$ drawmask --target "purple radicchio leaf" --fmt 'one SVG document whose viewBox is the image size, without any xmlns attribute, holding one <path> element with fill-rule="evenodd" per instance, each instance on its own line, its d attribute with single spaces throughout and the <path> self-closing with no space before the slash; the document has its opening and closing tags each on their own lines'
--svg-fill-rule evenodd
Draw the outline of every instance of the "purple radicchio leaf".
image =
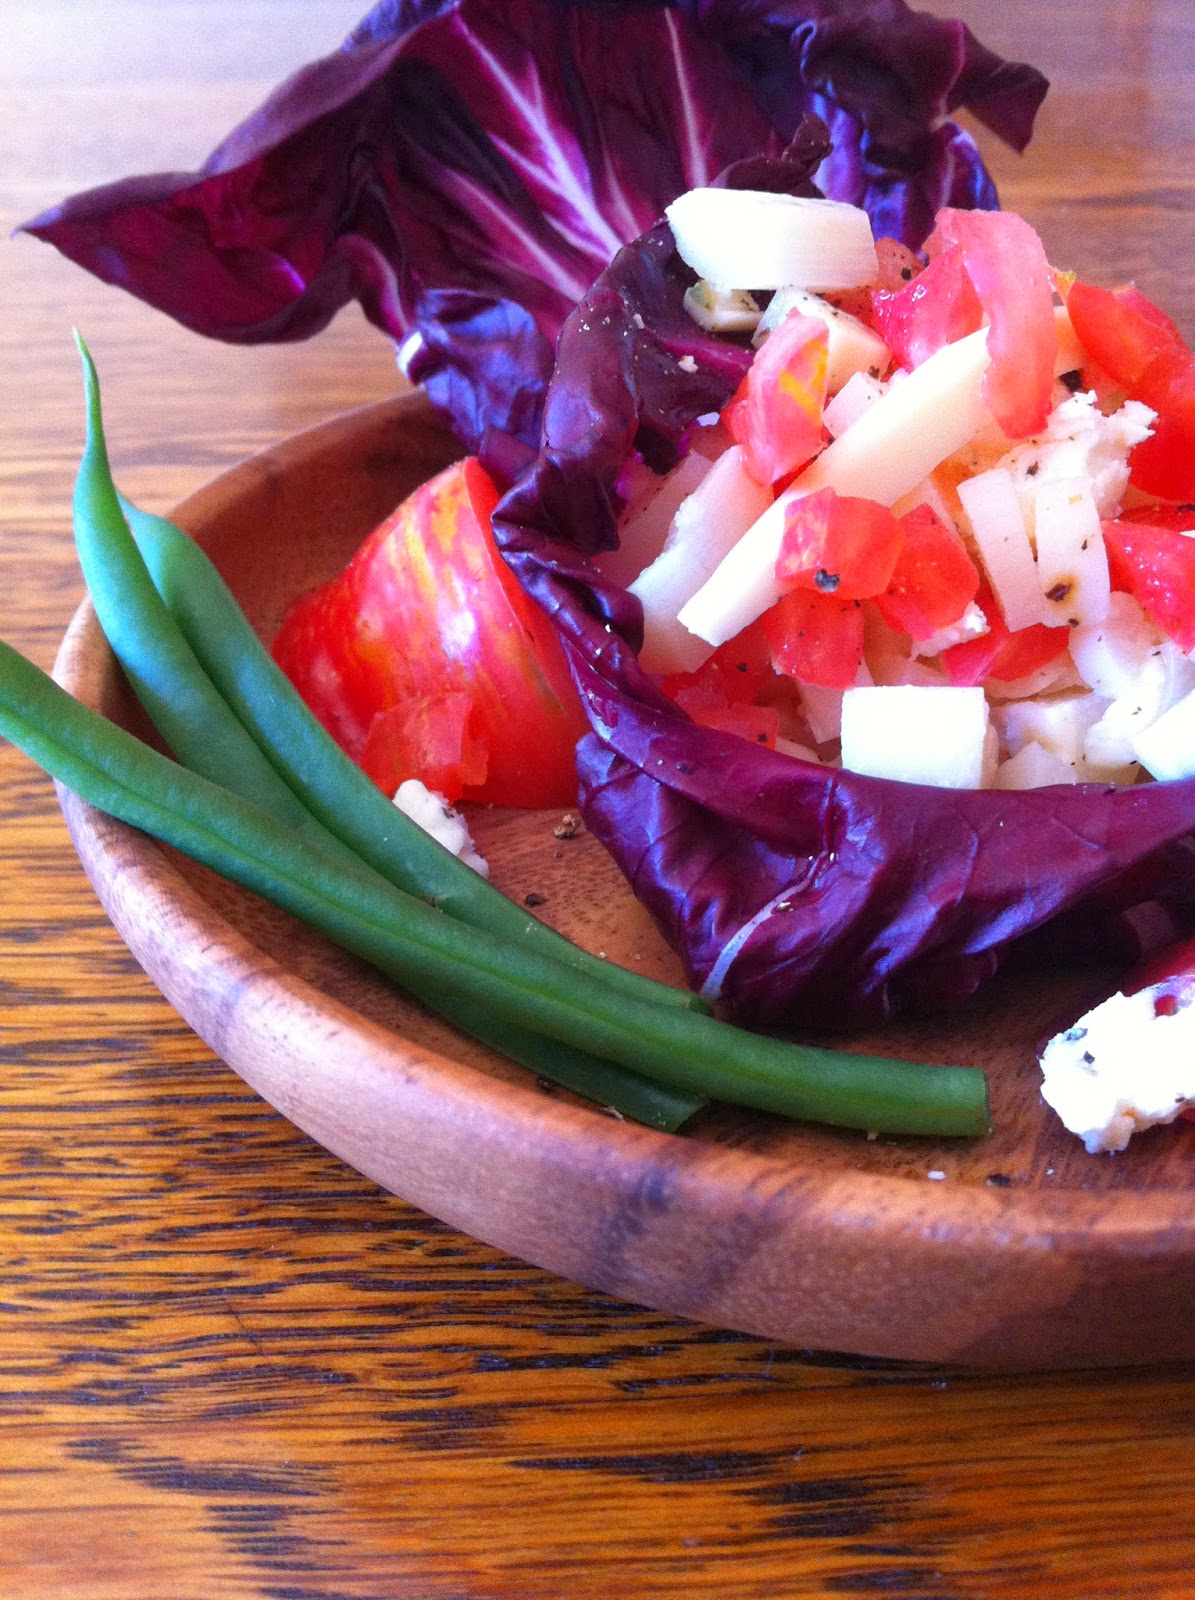
<svg viewBox="0 0 1195 1600">
<path fill-rule="evenodd" d="M 642 615 L 637 600 L 599 575 L 588 556 L 615 546 L 618 474 L 635 448 L 663 467 L 675 458 L 694 419 L 725 404 L 749 361 L 749 351 L 702 332 L 682 308 L 689 273 L 662 224 L 622 251 L 565 325 L 546 403 L 543 448 L 494 516 L 497 537 L 520 580 L 549 612 L 564 642 L 593 730 L 579 748 L 582 812 L 686 964 L 691 981 L 741 1020 L 839 1027 L 962 1002 L 1006 963 L 1039 957 L 1134 958 L 1144 928 L 1170 936 L 1195 919 L 1195 780 L 1114 789 L 1094 784 L 1016 792 L 946 790 L 884 781 L 806 763 L 695 724 L 641 670 Z M 795 159 L 771 170 L 800 193 L 803 165 Z M 798 136 L 811 171 L 817 148 L 808 124 Z"/>
<path fill-rule="evenodd" d="M 972 139 L 947 118 L 965 105 L 1018 149 L 1026 142 L 1046 80 L 983 49 L 962 25 L 913 12 L 898 0 L 601 0 L 383 0 L 339 51 L 300 70 L 225 140 L 197 172 L 134 178 L 75 196 L 25 226 L 107 281 L 121 285 L 203 334 L 239 342 L 306 338 L 355 296 L 373 322 L 403 345 L 405 369 L 450 416 L 466 444 L 513 468 L 536 446 L 543 394 L 560 326 L 618 248 L 650 227 L 678 192 L 707 183 L 738 158 L 781 150 L 809 110 L 827 119 L 836 144 L 818 176 L 825 193 L 868 206 L 879 229 L 918 246 L 940 204 L 993 206 L 996 197 Z"/>
</svg>

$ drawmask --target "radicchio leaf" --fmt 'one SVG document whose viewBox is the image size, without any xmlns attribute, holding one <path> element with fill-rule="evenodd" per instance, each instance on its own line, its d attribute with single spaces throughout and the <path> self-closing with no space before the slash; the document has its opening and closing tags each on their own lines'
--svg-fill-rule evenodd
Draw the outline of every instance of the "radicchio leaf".
<svg viewBox="0 0 1195 1600">
<path fill-rule="evenodd" d="M 544 443 L 534 465 L 502 501 L 494 520 L 499 542 L 524 585 L 548 611 L 564 641 L 594 731 L 579 747 L 583 814 L 685 962 L 692 982 L 742 1020 L 839 1026 L 885 1020 L 902 1012 L 960 1003 L 1008 961 L 1072 955 L 1134 958 L 1143 926 L 1169 935 L 1195 919 L 1195 780 L 1113 789 L 1095 784 L 1016 792 L 947 790 L 890 782 L 805 763 L 693 723 L 638 667 L 643 614 L 631 595 L 602 578 L 587 557 L 616 544 L 617 482 L 633 448 L 665 467 L 674 458 L 693 419 L 726 403 L 749 359 L 749 351 L 701 331 L 682 308 L 688 273 L 662 224 L 622 251 L 565 325 L 545 410 Z M 799 192 L 816 159 L 815 129 L 805 126 L 790 162 L 771 164 L 772 179 Z"/>
<path fill-rule="evenodd" d="M 512 466 L 537 444 L 543 393 L 561 323 L 620 246 L 648 229 L 672 199 L 748 155 L 779 152 L 811 109 L 829 121 L 835 148 L 818 175 L 825 193 L 868 206 L 880 231 L 919 246 L 939 205 L 992 206 L 995 194 L 972 139 L 946 118 L 965 105 L 1018 149 L 1026 142 L 1046 81 L 1031 68 L 1005 63 L 978 44 L 963 25 L 912 12 L 899 0 L 611 0 L 383 0 L 339 51 L 301 70 L 227 138 L 197 172 L 130 179 L 74 197 L 25 226 L 107 281 L 123 286 L 197 331 L 229 341 L 295 340 L 319 331 L 350 298 L 403 346 L 406 370 L 448 412 L 466 444 Z"/>
</svg>

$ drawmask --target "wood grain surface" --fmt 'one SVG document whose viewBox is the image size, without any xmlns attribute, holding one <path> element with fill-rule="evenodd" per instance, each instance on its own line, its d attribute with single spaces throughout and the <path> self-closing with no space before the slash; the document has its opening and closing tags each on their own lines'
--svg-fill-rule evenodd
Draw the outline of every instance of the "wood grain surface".
<svg viewBox="0 0 1195 1600">
<path fill-rule="evenodd" d="M 1013 1379 L 809 1355 L 628 1307 L 507 1259 L 387 1196 L 297 1133 L 210 1055 L 146 981 L 104 918 L 70 849 L 49 783 L 6 748 L 0 772 L 0 1596 L 222 1600 L 227 1597 L 428 1597 L 678 1596 L 1135 1597 L 1174 1600 L 1195 1594 L 1195 1374 L 1188 1369 Z M 246 353 L 200 342 L 21 237 L 0 247 L 0 633 L 47 665 L 81 590 L 68 539 L 69 486 L 81 435 L 79 383 L 67 330 L 83 327 L 104 373 L 117 470 L 132 495 L 162 509 L 252 450 L 394 386 L 392 354 L 353 312 L 311 345 Z M 355 9 L 329 0 L 114 0 L 106 5 L 8 0 L 0 16 L 0 223 L 7 229 L 65 192 L 127 171 L 192 164 L 284 71 L 342 36 Z M 1039 225 L 1053 258 L 1109 280 L 1131 274 L 1195 336 L 1195 16 L 1184 1 L 985 6 L 953 4 L 995 48 L 1039 62 L 1056 81 L 1028 158 L 991 154 L 1004 197 Z"/>
</svg>

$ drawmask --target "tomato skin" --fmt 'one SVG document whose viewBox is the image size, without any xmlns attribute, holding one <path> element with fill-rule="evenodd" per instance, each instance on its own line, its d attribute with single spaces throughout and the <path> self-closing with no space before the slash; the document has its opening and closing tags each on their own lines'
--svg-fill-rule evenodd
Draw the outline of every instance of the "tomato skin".
<svg viewBox="0 0 1195 1600">
<path fill-rule="evenodd" d="M 891 352 L 896 365 L 912 370 L 938 349 L 977 330 L 982 324 L 983 310 L 965 268 L 961 249 L 946 249 L 897 291 L 875 290 L 872 296 L 874 326 Z"/>
<path fill-rule="evenodd" d="M 763 342 L 738 390 L 723 412 L 723 421 L 735 442 L 742 447 L 746 469 L 758 482 L 769 485 L 805 464 L 820 447 L 823 436 L 821 416 L 825 402 L 829 334 L 823 321 L 793 311 Z"/>
<path fill-rule="evenodd" d="M 904 538 L 891 581 L 884 592 L 876 596 L 876 605 L 886 622 L 919 642 L 959 620 L 979 590 L 980 576 L 959 533 L 944 522 L 928 505 L 917 506 L 899 520 Z"/>
<path fill-rule="evenodd" d="M 1066 295 L 1067 310 L 1076 335 L 1084 350 L 1122 387 L 1131 393 L 1150 384 L 1150 368 L 1177 348 L 1185 348 L 1177 326 L 1131 284 L 1114 290 L 1075 281 Z M 1145 394 L 1135 393 L 1133 397 L 1143 399 Z"/>
<path fill-rule="evenodd" d="M 1057 337 L 1053 308 L 1053 277 L 1039 237 L 1028 222 L 1011 212 L 964 211 L 944 207 L 937 215 L 935 231 L 926 245 L 932 258 L 945 247 L 958 247 L 978 300 L 991 321 L 987 341 L 991 361 L 984 378 L 983 395 L 997 422 L 1009 438 L 1025 438 L 1043 429 L 1050 411 Z"/>
<path fill-rule="evenodd" d="M 1124 518 L 1102 524 L 1113 588 L 1131 593 L 1152 621 L 1185 651 L 1195 650 L 1195 539 L 1189 538 L 1173 524 L 1182 522 L 1182 513 L 1172 513 L 1169 525 L 1159 520 L 1152 522 Z M 1195 517 L 1187 517 L 1187 526 L 1195 526 Z"/>
<path fill-rule="evenodd" d="M 774 570 L 780 586 L 812 590 L 844 600 L 859 600 L 879 595 L 891 582 L 903 541 L 902 528 L 890 509 L 869 499 L 839 495 L 830 487 L 792 501 L 787 508 L 781 547 Z"/>
<path fill-rule="evenodd" d="M 1129 396 L 1149 406 L 1158 413 L 1153 436 L 1134 448 L 1131 459 L 1131 481 L 1145 492 L 1173 500 L 1195 498 L 1195 353 L 1188 348 L 1176 324 L 1132 285 L 1112 290 L 1076 282 L 1068 292 L 1067 307 L 1077 338 L 1091 356 Z"/>
<path fill-rule="evenodd" d="M 781 714 L 774 706 L 756 704 L 756 697 L 776 682 L 762 619 L 758 619 L 734 638 L 721 645 L 701 667 L 692 672 L 671 674 L 661 681 L 661 689 L 700 725 L 736 734 L 752 742 L 775 748 Z"/>
<path fill-rule="evenodd" d="M 1010 634 L 991 589 L 982 582 L 976 598 L 989 622 L 988 634 L 950 647 L 939 657 L 951 684 L 958 687 L 977 687 L 992 679 L 1001 682 L 1015 682 L 1050 664 L 1067 648 L 1068 630 L 1037 624 Z"/>
<path fill-rule="evenodd" d="M 719 706 L 753 705 L 758 697 L 774 679 L 769 644 L 760 618 L 720 646 L 696 671 L 669 674 L 661 682 L 662 691 L 692 714 L 692 705 Z"/>
<path fill-rule="evenodd" d="M 864 615 L 859 602 L 804 589 L 792 589 L 761 617 L 770 650 L 775 671 L 810 684 L 842 689 L 855 685 L 864 649 Z"/>
<path fill-rule="evenodd" d="M 547 619 L 517 584 L 494 544 L 489 522 L 498 492 L 476 459 L 468 457 L 421 487 L 368 537 L 340 576 L 292 605 L 272 648 L 276 660 L 330 734 L 384 791 L 392 795 L 404 778 L 417 777 L 452 800 L 462 798 L 523 807 L 569 805 L 576 799 L 574 748 L 587 726 L 560 647 Z"/>
</svg>

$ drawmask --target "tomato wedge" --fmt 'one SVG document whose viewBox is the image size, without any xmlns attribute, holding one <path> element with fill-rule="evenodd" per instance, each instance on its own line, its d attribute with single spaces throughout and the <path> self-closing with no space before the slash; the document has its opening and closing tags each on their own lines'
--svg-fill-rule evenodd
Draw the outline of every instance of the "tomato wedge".
<svg viewBox="0 0 1195 1600">
<path fill-rule="evenodd" d="M 469 457 L 422 486 L 368 537 L 342 575 L 293 604 L 273 645 L 274 657 L 328 731 L 381 788 L 391 795 L 405 778 L 417 777 L 446 796 L 523 807 L 568 806 L 576 797 L 574 747 L 587 726 L 558 641 L 543 613 L 522 591 L 497 550 L 489 524 L 498 493 L 479 462 Z"/>
</svg>

